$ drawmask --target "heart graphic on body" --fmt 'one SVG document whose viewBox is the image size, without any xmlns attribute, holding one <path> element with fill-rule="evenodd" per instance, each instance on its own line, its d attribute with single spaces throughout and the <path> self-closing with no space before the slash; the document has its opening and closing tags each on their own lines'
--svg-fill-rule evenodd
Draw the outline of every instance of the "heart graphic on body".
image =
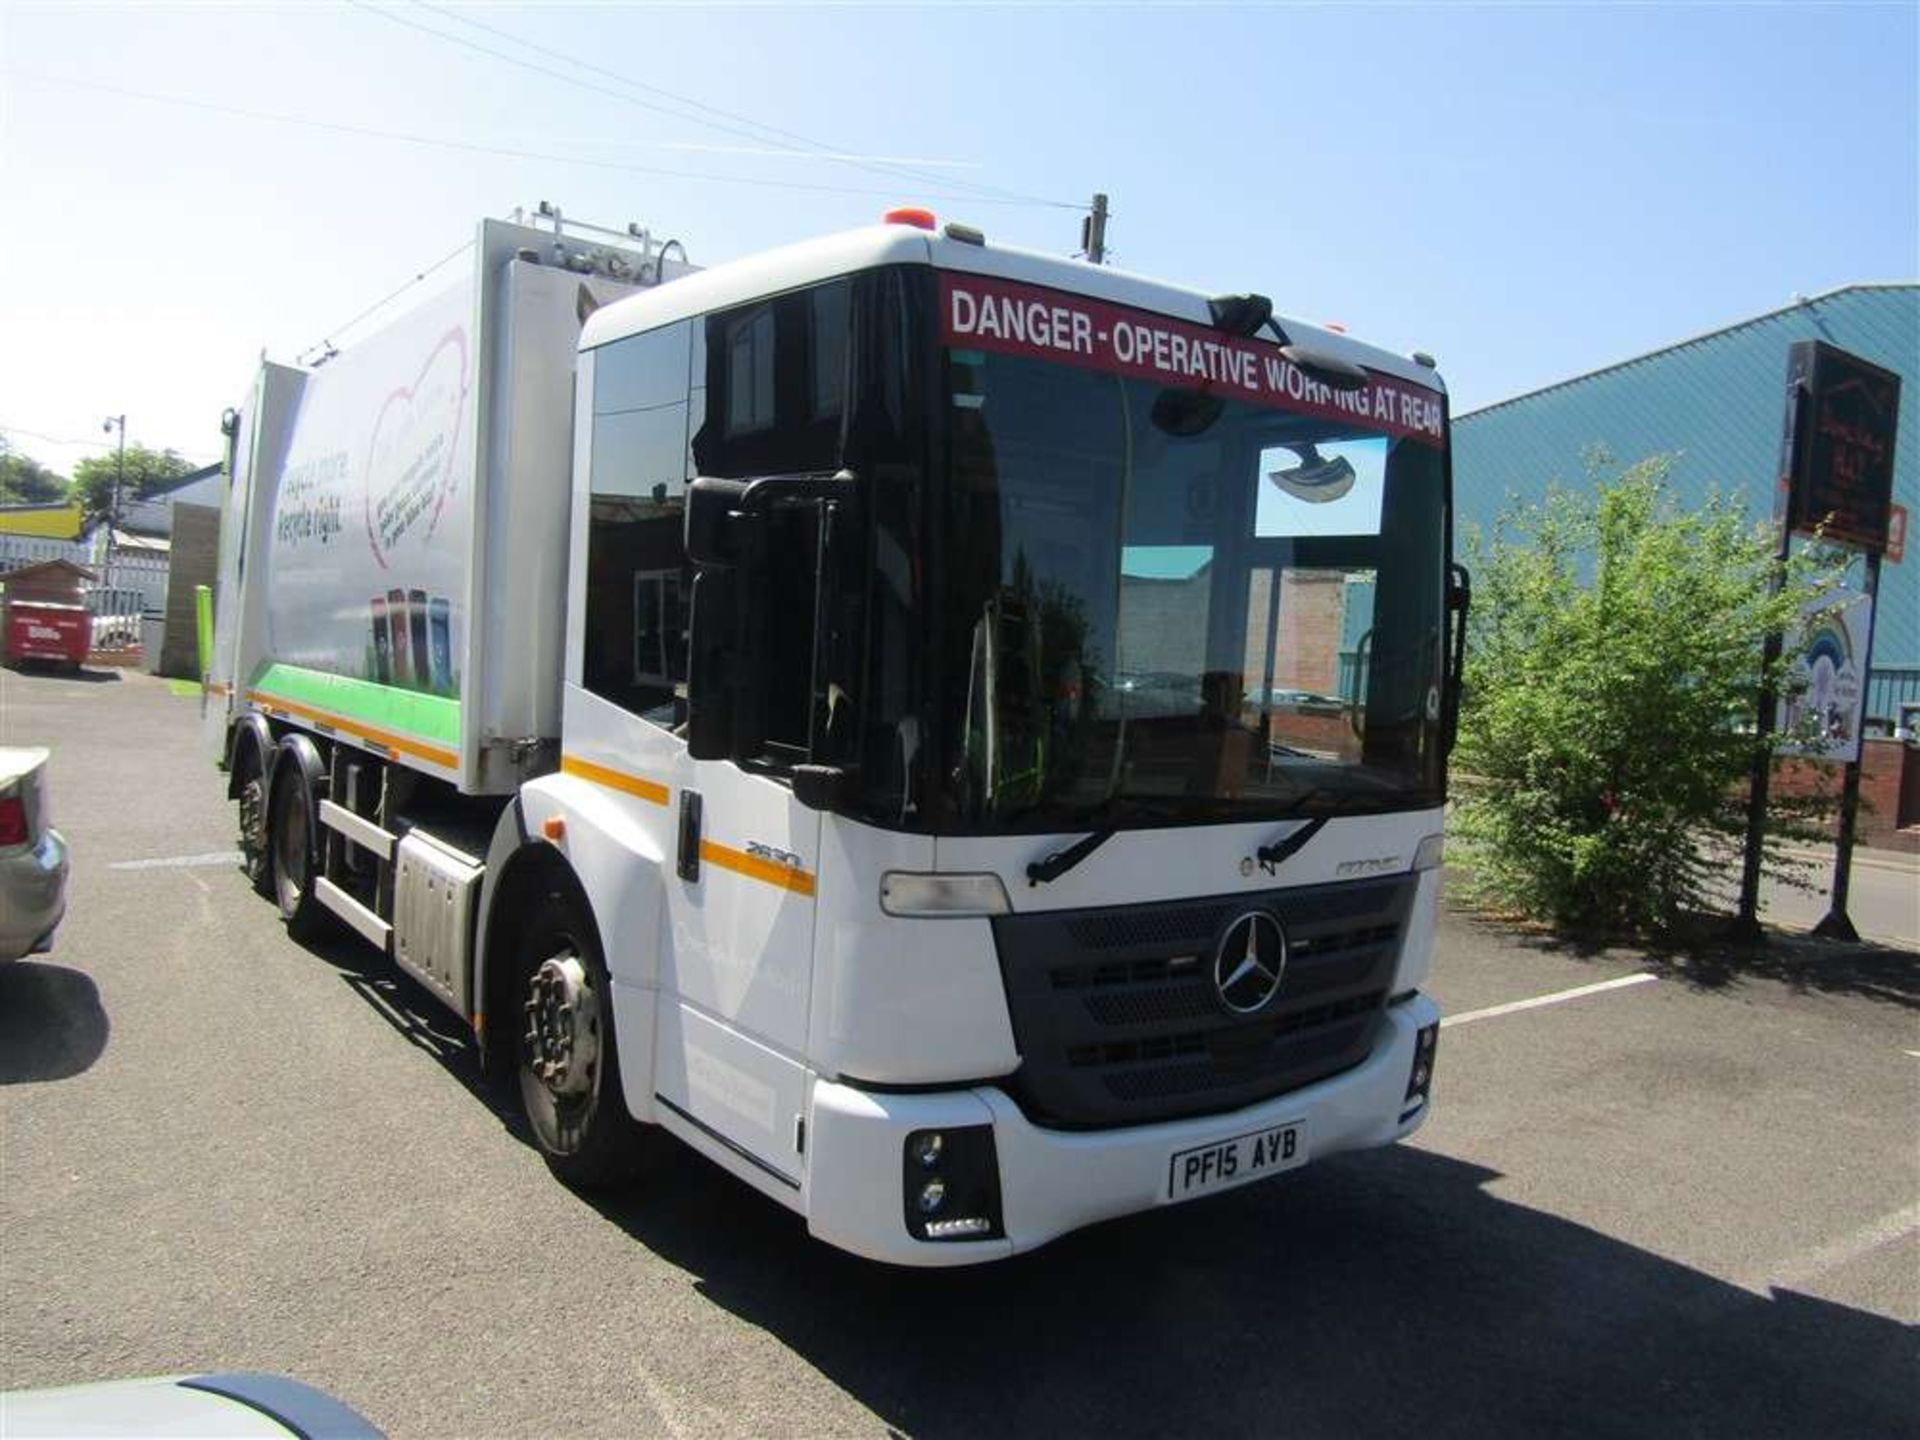
<svg viewBox="0 0 1920 1440">
<path fill-rule="evenodd" d="M 455 483 L 453 468 L 468 381 L 467 342 L 465 330 L 457 327 L 444 335 L 431 351 L 412 385 L 394 390 L 381 405 L 372 430 L 366 470 L 366 523 L 371 550 L 383 570 L 395 549 L 411 537 L 422 544 L 432 536 Z"/>
</svg>

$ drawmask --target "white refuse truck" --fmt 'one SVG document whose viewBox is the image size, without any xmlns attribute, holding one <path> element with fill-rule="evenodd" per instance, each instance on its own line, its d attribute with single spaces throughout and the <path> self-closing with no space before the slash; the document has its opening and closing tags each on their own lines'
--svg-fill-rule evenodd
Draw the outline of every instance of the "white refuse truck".
<svg viewBox="0 0 1920 1440">
<path fill-rule="evenodd" d="M 1432 945 L 1466 580 L 1452 565 L 1447 399 L 1433 367 L 1288 318 L 1256 292 L 1206 294 L 991 242 L 976 229 L 901 210 L 878 225 L 698 271 L 643 233 L 484 222 L 461 284 L 315 369 L 268 365 L 229 426 L 231 457 L 210 710 L 249 868 L 295 928 L 336 916 L 469 1023 L 484 1067 L 516 1076 L 534 1138 L 563 1181 L 610 1183 L 667 1134 L 804 1217 L 815 1236 L 899 1264 L 956 1265 L 1009 1255 L 1101 1218 L 1187 1201 L 1411 1133 L 1427 1113 L 1439 1012 L 1421 988 Z"/>
</svg>

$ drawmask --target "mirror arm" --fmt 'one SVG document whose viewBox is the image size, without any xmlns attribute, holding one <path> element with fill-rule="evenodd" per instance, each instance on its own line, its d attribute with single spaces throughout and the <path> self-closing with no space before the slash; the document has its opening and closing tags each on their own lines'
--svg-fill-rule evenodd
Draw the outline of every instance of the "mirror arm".
<svg viewBox="0 0 1920 1440">
<path fill-rule="evenodd" d="M 1449 633 L 1447 637 L 1446 676 L 1442 737 L 1442 754 L 1450 754 L 1456 741 L 1463 686 L 1463 677 L 1468 617 L 1471 605 L 1471 577 L 1466 568 L 1456 563 L 1449 563 L 1446 598 Z"/>
</svg>

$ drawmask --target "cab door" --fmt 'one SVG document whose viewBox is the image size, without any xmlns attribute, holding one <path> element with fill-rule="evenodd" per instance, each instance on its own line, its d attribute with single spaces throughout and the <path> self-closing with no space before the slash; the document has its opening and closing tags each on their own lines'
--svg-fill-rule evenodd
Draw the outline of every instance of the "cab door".
<svg viewBox="0 0 1920 1440">
<path fill-rule="evenodd" d="M 657 1098 L 668 1110 L 746 1158 L 770 1181 L 797 1193 L 801 1178 L 800 1118 L 805 1109 L 808 1075 L 804 1057 L 811 997 L 815 900 L 821 820 L 776 779 L 746 772 L 730 761 L 693 761 L 682 751 L 677 801 L 676 872 L 667 886 L 671 939 L 664 969 L 657 1044 Z"/>
<path fill-rule="evenodd" d="M 657 1101 L 665 1112 L 751 1166 L 752 1178 L 782 1199 L 796 1198 L 803 1176 L 803 1126 L 811 1073 L 807 1059 L 822 816 L 798 802 L 785 776 L 818 754 L 834 709 L 824 702 L 818 651 L 824 508 L 802 503 L 770 517 L 764 557 L 752 576 L 744 623 L 754 627 L 760 664 L 728 681 L 751 693 L 756 707 L 755 743 L 731 759 L 694 759 L 681 747 L 676 782 L 674 870 L 666 892 L 671 938 L 664 957 L 657 1034 Z M 848 283 L 842 280 L 742 304 L 701 318 L 692 335 L 691 473 L 738 479 L 833 471 L 839 460 L 848 316 Z"/>
</svg>

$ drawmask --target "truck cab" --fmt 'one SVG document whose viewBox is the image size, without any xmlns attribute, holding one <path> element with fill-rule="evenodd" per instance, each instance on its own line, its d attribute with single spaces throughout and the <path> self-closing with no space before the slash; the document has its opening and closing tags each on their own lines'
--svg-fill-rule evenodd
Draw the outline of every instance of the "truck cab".
<svg viewBox="0 0 1920 1440">
<path fill-rule="evenodd" d="M 1451 574 L 1446 394 L 1431 367 L 1274 314 L 1260 295 L 1205 296 L 1085 264 L 987 244 L 977 231 L 912 217 L 686 276 L 603 308 L 586 321 L 577 364 L 560 751 L 555 770 L 522 785 L 486 859 L 490 875 L 539 875 L 489 887 L 480 918 L 489 1030 L 510 1025 L 535 1133 L 559 1165 L 594 1171 L 604 1133 L 632 1119 L 664 1129 L 807 1219 L 815 1234 L 857 1253 L 908 1264 L 962 1264 L 1030 1248 L 1082 1223 L 1186 1199 L 1411 1132 L 1425 1115 L 1439 1012 L 1420 990 L 1431 946 L 1462 598 Z"/>
</svg>

